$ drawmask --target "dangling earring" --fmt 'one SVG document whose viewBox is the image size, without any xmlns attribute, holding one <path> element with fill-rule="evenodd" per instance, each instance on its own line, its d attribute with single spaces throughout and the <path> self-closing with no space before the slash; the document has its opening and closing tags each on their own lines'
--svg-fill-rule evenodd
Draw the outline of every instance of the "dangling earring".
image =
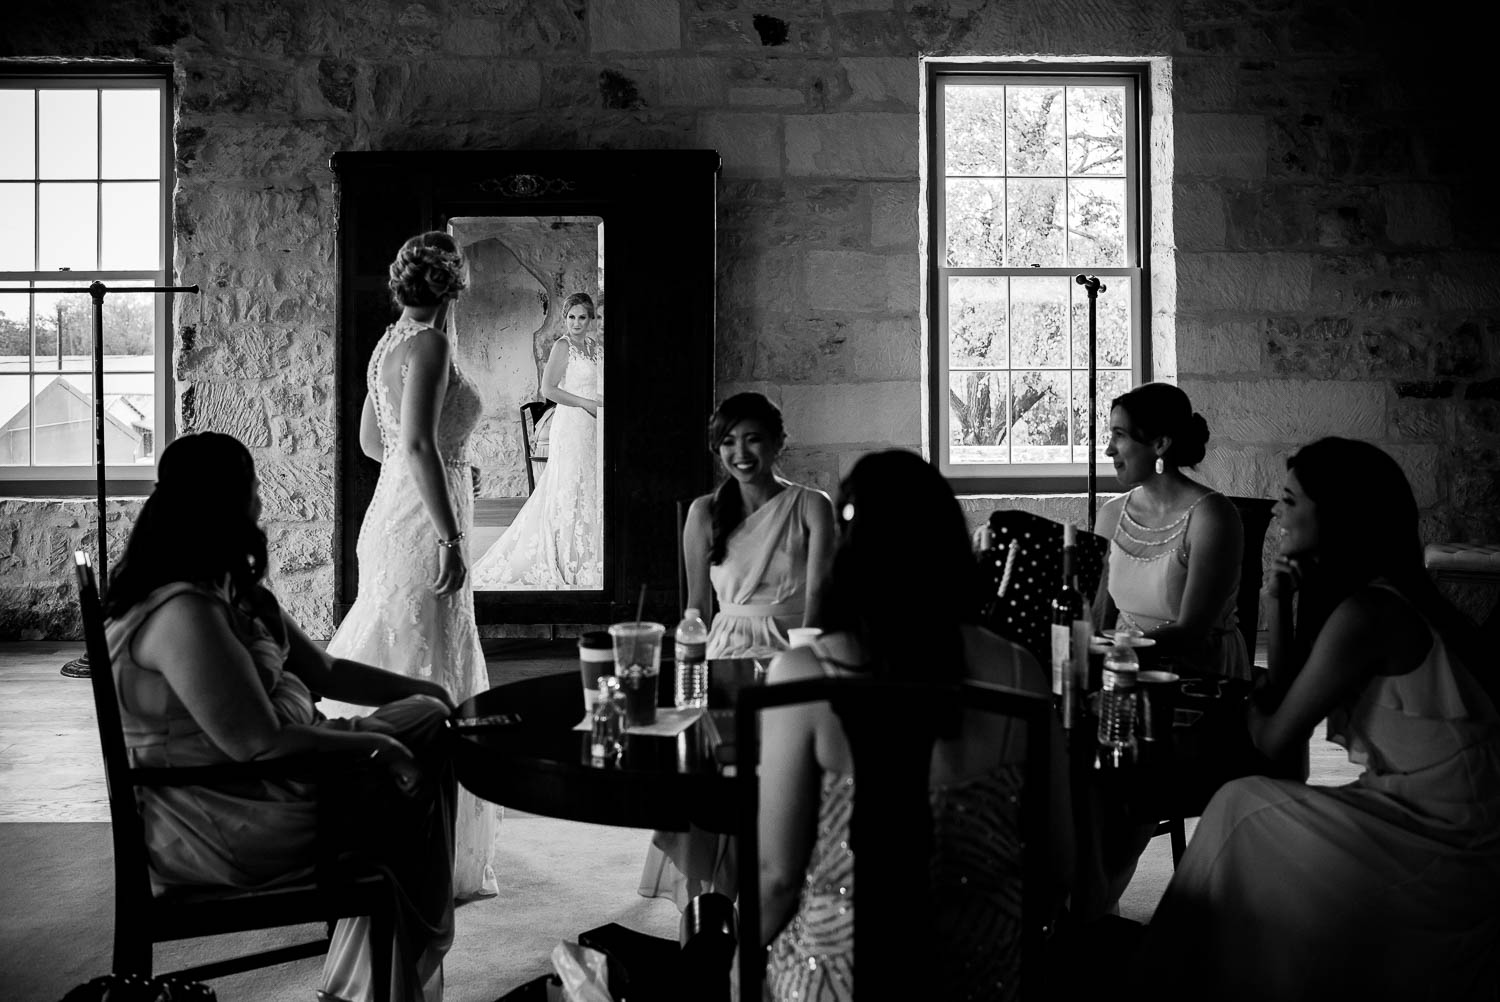
<svg viewBox="0 0 1500 1002">
<path fill-rule="evenodd" d="M 1165 471 L 1165 465 L 1162 457 L 1158 456 L 1155 461 L 1154 468 L 1156 475 L 1162 475 Z"/>
</svg>

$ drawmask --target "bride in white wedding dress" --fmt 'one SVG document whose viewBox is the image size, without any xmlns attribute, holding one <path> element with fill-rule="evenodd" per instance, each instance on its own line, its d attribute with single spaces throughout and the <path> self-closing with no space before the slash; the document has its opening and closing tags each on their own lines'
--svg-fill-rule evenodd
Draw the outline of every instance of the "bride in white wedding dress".
<svg viewBox="0 0 1500 1002">
<path fill-rule="evenodd" d="M 601 529 L 601 469 L 598 446 L 598 413 L 602 404 L 601 347 L 587 332 L 595 316 L 593 301 L 586 293 L 571 294 L 564 303 L 563 334 L 553 345 L 541 379 L 543 395 L 558 404 L 552 421 L 548 461 L 533 491 L 506 531 L 475 565 L 473 579 L 474 590 L 581 590 L 602 588 Z"/>
<path fill-rule="evenodd" d="M 451 235 L 435 230 L 407 240 L 390 267 L 389 289 L 404 311 L 377 343 L 367 369 L 368 391 L 361 420 L 360 443 L 363 451 L 382 466 L 356 545 L 360 588 L 355 602 L 326 649 L 330 655 L 437 681 L 456 704 L 490 687 L 478 636 L 463 542 L 472 525 L 473 502 L 467 441 L 482 413 L 479 393 L 454 362 L 454 349 L 444 331 L 449 306 L 464 287 L 465 262 Z M 465 898 L 497 894 L 491 856 L 501 810 L 459 787 L 455 828 L 454 897 Z M 368 714 L 369 708 L 324 701 L 318 708 L 329 718 Z"/>
</svg>

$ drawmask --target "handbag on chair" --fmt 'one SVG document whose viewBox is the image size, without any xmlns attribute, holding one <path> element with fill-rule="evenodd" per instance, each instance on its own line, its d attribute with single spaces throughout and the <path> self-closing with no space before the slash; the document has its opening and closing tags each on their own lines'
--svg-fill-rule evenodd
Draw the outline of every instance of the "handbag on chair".
<svg viewBox="0 0 1500 1002">
<path fill-rule="evenodd" d="M 1062 579 L 1063 524 L 1020 509 L 993 511 L 988 522 L 993 545 L 979 555 L 983 593 L 980 604 L 983 625 L 1027 650 L 1044 666 L 1050 663 L 1051 601 Z M 1092 602 L 1102 575 L 1109 544 L 1108 539 L 1080 529 L 1077 533 L 1073 568 L 1086 605 Z"/>
</svg>

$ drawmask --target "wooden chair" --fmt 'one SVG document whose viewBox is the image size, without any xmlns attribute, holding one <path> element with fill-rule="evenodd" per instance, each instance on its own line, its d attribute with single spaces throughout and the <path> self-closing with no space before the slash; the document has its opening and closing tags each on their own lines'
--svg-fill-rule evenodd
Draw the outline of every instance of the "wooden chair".
<svg viewBox="0 0 1500 1002">
<path fill-rule="evenodd" d="M 848 738 L 857 775 L 871 778 L 855 789 L 849 836 L 855 860 L 854 997 L 864 999 L 928 998 L 933 962 L 918 951 L 929 898 L 929 859 L 913 846 L 930 845 L 929 777 L 933 741 L 913 722 L 956 707 L 1013 717 L 1026 725 L 1026 750 L 1020 808 L 1023 883 L 1021 941 L 1010 945 L 1020 950 L 1023 999 L 1041 998 L 1045 989 L 1041 957 L 1049 930 L 1047 881 L 1049 740 L 1053 709 L 1045 696 L 974 682 L 935 686 L 870 679 L 828 678 L 743 688 L 738 696 L 735 725 L 741 859 L 739 893 L 741 941 L 756 944 L 760 926 L 758 871 L 759 750 L 758 715 L 763 709 L 829 701 Z M 741 999 L 760 999 L 764 970 L 764 950 L 741 949 Z"/>
<path fill-rule="evenodd" d="M 546 464 L 548 457 L 546 444 L 537 442 L 536 430 L 543 417 L 556 406 L 555 401 L 543 400 L 525 403 L 520 406 L 521 426 L 529 493 L 535 490 L 535 477 L 533 464 Z"/>
<path fill-rule="evenodd" d="M 262 890 L 198 887 L 155 894 L 151 888 L 142 818 L 136 798 L 137 787 L 210 785 L 269 778 L 330 779 L 364 762 L 364 755 L 352 760 L 300 757 L 264 762 L 176 768 L 133 767 L 129 763 L 98 591 L 88 555 L 76 550 L 75 567 L 108 793 L 115 861 L 115 927 L 113 969 L 116 974 L 152 975 L 154 943 L 326 921 L 330 936 L 334 919 L 369 915 L 376 1000 L 389 1002 L 396 893 L 388 878 L 374 869 L 359 870 L 329 856 L 329 865 L 320 865 L 315 878 Z M 187 981 L 200 981 L 326 953 L 331 940 L 323 938 L 193 966 L 174 973 Z"/>
</svg>

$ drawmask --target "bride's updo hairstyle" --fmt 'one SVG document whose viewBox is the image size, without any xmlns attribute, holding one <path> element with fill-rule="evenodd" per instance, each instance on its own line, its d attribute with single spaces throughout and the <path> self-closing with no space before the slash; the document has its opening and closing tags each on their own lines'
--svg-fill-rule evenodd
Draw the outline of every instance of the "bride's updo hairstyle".
<svg viewBox="0 0 1500 1002">
<path fill-rule="evenodd" d="M 122 555 L 112 569 L 105 605 L 106 615 L 117 617 L 164 585 L 176 582 L 214 584 L 229 574 L 232 591 L 245 596 L 263 579 L 267 568 L 267 540 L 253 507 L 257 475 L 249 449 L 232 436 L 208 431 L 179 437 L 164 449 L 158 461 L 156 486 L 141 508 Z"/>
<path fill-rule="evenodd" d="M 1205 419 L 1194 410 L 1186 393 L 1174 385 L 1150 381 L 1112 400 L 1111 409 L 1118 407 L 1128 414 L 1133 426 L 1133 438 L 1143 443 L 1149 443 L 1160 437 L 1171 438 L 1171 444 L 1162 458 L 1165 463 L 1177 468 L 1196 466 L 1205 456 L 1210 433 Z"/>
<path fill-rule="evenodd" d="M 443 231 L 429 231 L 408 239 L 402 246 L 389 268 L 388 286 L 398 305 L 419 307 L 436 306 L 453 297 L 466 288 L 464 273 L 466 269 L 465 259 L 453 238 Z"/>
<path fill-rule="evenodd" d="M 743 421 L 752 420 L 759 422 L 780 451 L 785 441 L 784 423 L 780 410 L 764 395 L 754 392 L 744 392 L 729 397 L 720 403 L 710 420 L 708 437 L 710 450 L 717 458 L 720 443 L 730 430 Z M 745 518 L 744 504 L 738 483 L 731 475 L 714 493 L 710 504 L 711 536 L 709 563 L 715 565 L 722 563 L 726 554 L 728 537 Z"/>
<path fill-rule="evenodd" d="M 574 306 L 583 305 L 587 308 L 588 315 L 591 320 L 596 318 L 596 309 L 593 299 L 585 292 L 576 292 L 567 297 L 558 316 L 560 324 Z"/>
</svg>

